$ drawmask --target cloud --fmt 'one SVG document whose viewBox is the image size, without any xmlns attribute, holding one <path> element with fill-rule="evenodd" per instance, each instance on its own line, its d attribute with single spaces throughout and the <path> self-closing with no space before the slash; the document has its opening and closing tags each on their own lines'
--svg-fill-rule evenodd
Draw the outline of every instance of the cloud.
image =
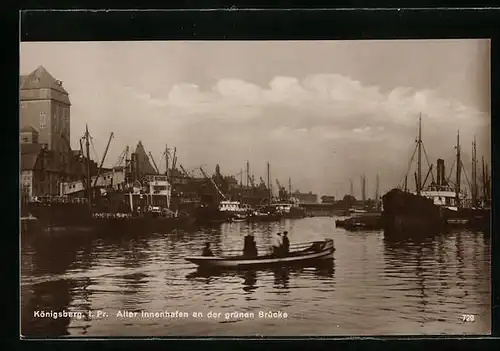
<svg viewBox="0 0 500 351">
<path fill-rule="evenodd" d="M 360 82 L 338 74 L 318 74 L 308 76 L 301 82 L 295 77 L 274 77 L 266 88 L 235 78 L 219 80 L 211 89 L 203 91 L 196 84 L 182 83 L 174 85 L 168 93 L 163 96 L 154 96 L 145 92 L 133 92 L 132 97 L 151 107 L 170 109 L 180 115 L 202 115 L 206 118 L 230 118 L 236 120 L 240 117 L 252 116 L 256 119 L 265 118 L 276 118 L 268 113 L 273 109 L 292 110 L 291 114 L 302 114 L 299 124 L 324 125 L 340 124 L 351 130 L 360 128 L 360 124 L 366 124 L 367 120 L 374 125 L 362 127 L 389 128 L 385 123 L 408 126 L 415 123 L 418 114 L 422 113 L 425 119 L 436 121 L 452 121 L 456 125 L 465 127 L 489 122 L 483 118 L 478 110 L 465 106 L 459 102 L 440 97 L 436 92 L 429 90 L 417 90 L 407 87 L 397 87 L 385 94 L 376 86 L 365 86 Z M 281 125 L 284 121 L 280 116 L 276 116 Z"/>
<path fill-rule="evenodd" d="M 203 89 L 192 83 L 178 83 L 161 95 L 127 88 L 123 90 L 129 99 L 135 100 L 139 105 L 136 109 L 145 111 L 144 119 L 154 120 L 157 124 L 149 131 L 170 130 L 180 148 L 190 151 L 184 157 L 195 163 L 228 163 L 227 168 L 236 169 L 248 158 L 260 163 L 270 159 L 281 173 L 303 174 L 296 177 L 304 189 L 317 187 L 313 173 L 319 171 L 345 180 L 363 173 L 381 173 L 389 184 L 397 184 L 401 172 L 405 172 L 417 132 L 418 116 L 422 114 L 424 142 L 430 159 L 452 155 L 458 128 L 465 143 L 469 143 L 475 133 L 488 127 L 490 119 L 474 108 L 443 97 L 433 90 L 417 90 L 410 87 L 398 87 L 385 91 L 377 86 L 370 86 L 338 74 L 315 74 L 300 80 L 296 77 L 276 76 L 265 87 L 236 78 L 219 79 L 212 87 Z M 319 176 L 323 182 L 331 176 Z M 335 155 L 332 159 L 332 150 L 337 150 Z"/>
</svg>

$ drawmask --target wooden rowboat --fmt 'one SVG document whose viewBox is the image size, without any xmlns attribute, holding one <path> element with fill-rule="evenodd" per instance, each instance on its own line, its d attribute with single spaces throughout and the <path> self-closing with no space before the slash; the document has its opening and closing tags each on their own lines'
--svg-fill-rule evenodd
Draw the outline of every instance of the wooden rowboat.
<svg viewBox="0 0 500 351">
<path fill-rule="evenodd" d="M 291 247 L 291 251 L 285 256 L 278 256 L 270 254 L 254 257 L 240 256 L 193 256 L 187 257 L 184 259 L 197 265 L 201 268 L 215 268 L 234 269 L 260 267 L 279 266 L 284 266 L 308 263 L 319 260 L 333 259 L 333 254 L 335 250 L 334 244 L 332 239 L 325 239 L 327 240 L 303 244 L 299 244 Z"/>
</svg>

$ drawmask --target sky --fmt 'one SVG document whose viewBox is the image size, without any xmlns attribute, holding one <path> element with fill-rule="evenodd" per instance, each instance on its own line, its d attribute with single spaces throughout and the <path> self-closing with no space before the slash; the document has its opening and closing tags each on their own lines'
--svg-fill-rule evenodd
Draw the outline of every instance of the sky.
<svg viewBox="0 0 500 351">
<path fill-rule="evenodd" d="M 360 198 L 360 176 L 367 177 L 367 197 L 373 197 L 378 173 L 381 194 L 402 183 L 413 152 L 418 129 L 418 117 L 422 115 L 422 137 L 429 162 L 435 164 L 437 158 L 445 158 L 448 173 L 453 161 L 458 130 L 460 134 L 463 161 L 470 180 L 471 149 L 472 139 L 476 136 L 478 157 L 490 161 L 490 40 L 313 41 L 249 41 L 51 42 L 21 42 L 20 73 L 28 74 L 42 64 L 69 91 L 71 103 L 71 143 L 75 150 L 88 122 L 95 147 L 95 155 L 100 161 L 111 131 L 115 134 L 104 164 L 113 167 L 127 145 L 134 148 L 140 139 L 161 169 L 166 166 L 161 156 L 166 146 L 177 149 L 178 163 L 189 171 L 201 166 L 210 174 L 218 163 L 223 174 L 236 176 L 249 160 L 251 174 L 266 179 L 266 162 L 270 163 L 271 181 L 287 184 L 290 176 L 293 190 L 340 197 L 348 193 L 352 180 L 356 197 Z M 424 178 L 428 166 L 424 157 Z M 408 178 L 413 179 L 414 165 Z"/>
</svg>

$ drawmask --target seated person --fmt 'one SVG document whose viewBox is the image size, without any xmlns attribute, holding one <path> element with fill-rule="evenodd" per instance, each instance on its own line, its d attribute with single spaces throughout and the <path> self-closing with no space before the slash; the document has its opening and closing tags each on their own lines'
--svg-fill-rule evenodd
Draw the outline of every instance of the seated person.
<svg viewBox="0 0 500 351">
<path fill-rule="evenodd" d="M 288 232 L 286 231 L 285 230 L 283 234 L 282 245 L 282 253 L 285 255 L 289 253 L 290 242 L 288 236 L 287 237 Z"/>
<path fill-rule="evenodd" d="M 213 256 L 213 254 L 210 248 L 210 244 L 208 241 L 205 245 L 204 250 L 203 248 L 202 256 Z"/>
<path fill-rule="evenodd" d="M 253 236 L 251 235 L 246 235 L 244 239 L 244 244 L 243 255 L 246 256 L 257 256 L 258 254 L 256 244 Z"/>
<path fill-rule="evenodd" d="M 281 254 L 282 242 L 281 233 L 277 233 L 272 239 L 271 250 L 272 254 L 276 256 L 278 256 Z"/>
</svg>

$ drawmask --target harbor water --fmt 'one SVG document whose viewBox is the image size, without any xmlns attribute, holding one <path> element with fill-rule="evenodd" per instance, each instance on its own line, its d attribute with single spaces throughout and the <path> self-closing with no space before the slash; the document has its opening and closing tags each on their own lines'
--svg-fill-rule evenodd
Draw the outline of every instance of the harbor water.
<svg viewBox="0 0 500 351">
<path fill-rule="evenodd" d="M 316 217 L 267 223 L 229 223 L 188 231 L 179 230 L 168 233 L 123 235 L 117 232 L 98 236 L 88 232 L 43 234 L 23 238 L 21 244 L 21 334 L 26 337 L 157 336 L 300 336 L 319 335 L 342 336 L 428 334 L 489 334 L 491 327 L 490 250 L 489 238 L 481 233 L 457 230 L 427 240 L 398 242 L 386 240 L 382 231 L 351 232 L 335 227 L 335 217 Z M 244 235 L 253 232 L 261 252 L 269 246 L 272 234 L 288 230 L 291 243 L 306 242 L 328 238 L 334 239 L 336 249 L 333 263 L 312 267 L 206 274 L 197 271 L 196 266 L 184 260 L 184 256 L 200 254 L 205 242 L 209 241 L 215 254 L 242 248 Z"/>
</svg>

